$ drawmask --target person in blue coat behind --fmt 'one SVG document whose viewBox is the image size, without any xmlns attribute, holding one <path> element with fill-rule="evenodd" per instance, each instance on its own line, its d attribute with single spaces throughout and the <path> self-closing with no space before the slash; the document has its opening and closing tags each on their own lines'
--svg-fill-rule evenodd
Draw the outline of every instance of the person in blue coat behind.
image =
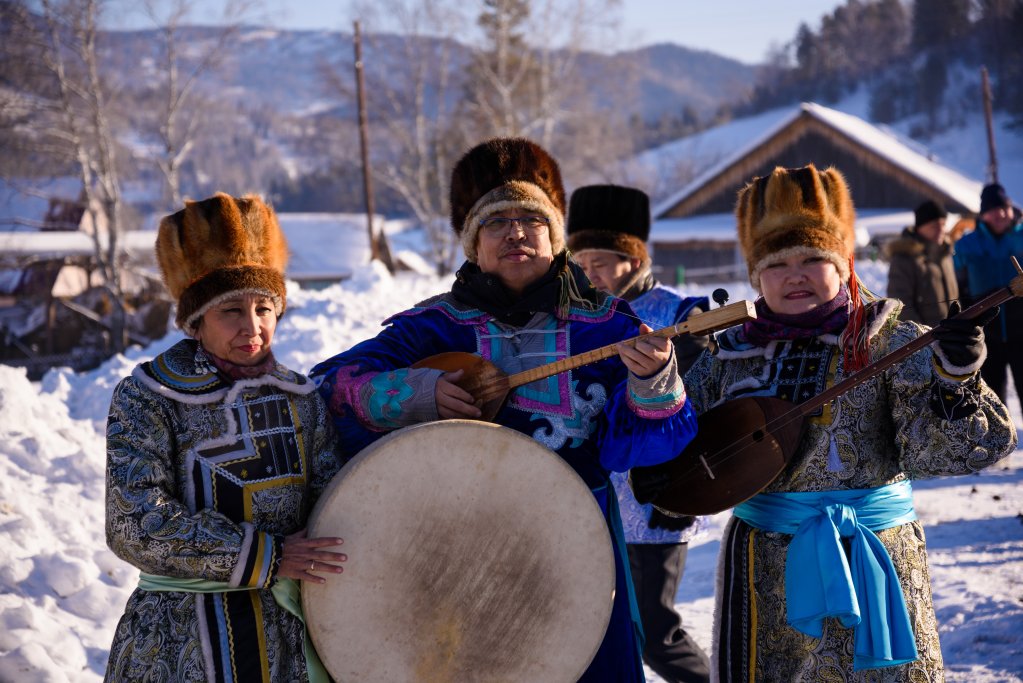
<svg viewBox="0 0 1023 683">
<path fill-rule="evenodd" d="M 390 430 L 436 419 L 481 417 L 473 396 L 455 384 L 463 374 L 410 366 L 432 355 L 452 350 L 479 354 L 510 374 L 635 337 L 651 328 L 639 324 L 627 303 L 592 288 L 580 267 L 569 260 L 565 244 L 565 195 L 557 162 L 543 149 L 529 140 L 500 138 L 485 141 L 467 152 L 454 166 L 451 184 L 451 221 L 467 259 L 457 272 L 451 291 L 427 300 L 387 320 L 381 333 L 316 366 L 311 374 L 319 382 L 346 447 L 359 449 Z M 616 588 L 610 623 L 600 647 L 581 681 L 643 681 L 642 639 L 610 473 L 664 461 L 679 453 L 695 434 L 696 422 L 676 367 L 672 343 L 661 338 L 620 347 L 619 355 L 514 389 L 493 421 L 524 433 L 560 455 L 589 486 L 604 513 L 616 551 Z"/>
<path fill-rule="evenodd" d="M 627 301 L 641 321 L 657 329 L 682 322 L 692 314 L 710 309 L 707 297 L 682 297 L 655 281 L 646 244 L 651 227 L 649 197 L 639 189 L 613 185 L 593 185 L 577 188 L 570 198 L 567 230 L 569 252 L 582 267 L 595 287 Z M 681 618 L 675 608 L 675 599 L 683 573 L 689 542 L 706 526 L 705 517 L 669 517 L 649 505 L 639 505 L 629 486 L 627 473 L 613 472 L 611 477 L 620 505 L 631 571 L 645 635 L 644 662 L 669 683 L 702 683 L 709 680 L 709 657 L 683 628 Z M 682 376 L 711 342 L 707 335 L 682 335 L 673 338 L 677 369 Z"/>
<path fill-rule="evenodd" d="M 960 295 L 965 308 L 995 290 L 1005 287 L 1018 274 L 1009 256 L 1014 256 L 1023 265 L 1023 225 L 1020 212 L 1013 204 L 1000 184 L 989 184 L 982 189 L 980 211 L 975 229 L 962 237 L 955 245 L 954 262 Z M 1001 306 L 999 314 L 985 327 L 986 356 L 981 369 L 982 378 L 996 393 L 1002 402 L 1006 402 L 1008 377 L 1007 369 L 1011 369 L 1014 385 L 1023 403 L 1023 300 L 1014 299 Z"/>
</svg>

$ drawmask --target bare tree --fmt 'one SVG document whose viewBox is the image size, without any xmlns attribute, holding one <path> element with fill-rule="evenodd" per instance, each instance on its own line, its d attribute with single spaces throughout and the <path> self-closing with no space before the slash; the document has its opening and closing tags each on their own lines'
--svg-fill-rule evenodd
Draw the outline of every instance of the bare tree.
<svg viewBox="0 0 1023 683">
<path fill-rule="evenodd" d="M 228 53 L 241 28 L 241 21 L 258 3 L 254 0 L 230 0 L 224 5 L 222 21 L 216 29 L 205 31 L 202 41 L 195 40 L 184 30 L 197 5 L 196 0 L 144 0 L 142 7 L 158 29 L 159 51 L 157 77 L 153 93 L 161 105 L 144 112 L 143 133 L 154 137 L 158 144 L 152 159 L 164 179 L 165 198 L 173 208 L 182 205 L 181 169 L 194 149 L 200 127 L 205 119 L 201 99 L 196 96 L 196 88 L 204 75 L 215 70 Z M 187 61 L 183 58 L 180 48 L 183 43 L 190 47 Z"/>
<path fill-rule="evenodd" d="M 465 21 L 457 3 L 442 1 L 423 3 L 412 0 L 381 0 L 372 6 L 355 4 L 354 12 L 367 15 L 369 26 L 383 14 L 402 33 L 401 54 L 391 55 L 381 46 L 382 34 L 367 34 L 366 43 L 371 48 L 369 60 L 386 57 L 401 62 L 404 66 L 398 70 L 367 64 L 370 118 L 375 125 L 383 125 L 384 133 L 372 137 L 381 150 L 373 164 L 374 177 L 399 194 L 425 231 L 432 258 L 440 274 L 445 274 L 454 266 L 458 253 L 458 244 L 448 222 L 449 208 L 447 186 L 453 158 L 462 145 L 454 122 L 454 101 L 460 82 L 458 56 L 461 52 L 453 38 L 461 33 Z M 331 69 L 325 73 L 333 91 L 347 98 L 351 97 L 350 75 Z"/>
<path fill-rule="evenodd" d="M 587 96 L 585 78 L 577 69 L 580 52 L 597 44 L 605 46 L 620 0 L 482 0 L 478 23 L 484 32 L 477 46 L 466 97 L 469 114 L 479 127 L 478 135 L 525 136 L 535 139 L 547 148 L 553 146 L 556 134 L 572 119 L 605 117 L 608 112 L 597 112 Z"/>
<path fill-rule="evenodd" d="M 102 7 L 102 0 L 41 0 L 42 14 L 46 32 L 44 62 L 55 78 L 58 92 L 56 106 L 61 125 L 50 130 L 50 134 L 63 141 L 72 152 L 76 172 L 82 182 L 86 211 L 92 223 L 96 262 L 105 281 L 117 297 L 122 297 L 121 269 L 118 263 L 118 241 L 122 228 L 122 204 L 116 140 L 112 131 L 107 99 L 107 86 L 102 77 L 99 64 L 98 22 Z M 100 228 L 105 222 L 106 230 Z"/>
</svg>

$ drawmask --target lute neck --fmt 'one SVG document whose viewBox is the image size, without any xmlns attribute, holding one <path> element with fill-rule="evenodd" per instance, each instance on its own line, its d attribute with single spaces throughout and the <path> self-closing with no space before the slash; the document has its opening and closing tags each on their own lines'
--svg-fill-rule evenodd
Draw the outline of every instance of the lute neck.
<svg viewBox="0 0 1023 683">
<path fill-rule="evenodd" d="M 509 390 L 618 355 L 618 347 L 623 344 L 634 346 L 638 341 L 655 337 L 670 338 L 683 334 L 703 334 L 756 318 L 755 308 L 752 302 L 744 300 L 705 312 L 693 315 L 683 322 L 623 341 L 601 347 L 511 375 L 507 378 Z"/>
<path fill-rule="evenodd" d="M 812 398 L 796 406 L 797 412 L 803 416 L 810 415 L 822 406 L 837 398 L 857 386 L 873 378 L 888 368 L 930 344 L 934 339 L 934 331 L 930 330 L 908 343 L 851 375 Z M 1012 286 L 1008 286 L 993 292 L 981 300 L 956 315 L 955 319 L 973 319 L 988 309 L 1002 304 L 1019 295 L 1015 294 Z"/>
</svg>

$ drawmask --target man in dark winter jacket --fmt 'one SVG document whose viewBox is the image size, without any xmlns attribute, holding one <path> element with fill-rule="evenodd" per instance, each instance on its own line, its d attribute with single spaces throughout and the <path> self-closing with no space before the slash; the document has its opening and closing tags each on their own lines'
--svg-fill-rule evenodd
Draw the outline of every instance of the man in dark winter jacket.
<svg viewBox="0 0 1023 683">
<path fill-rule="evenodd" d="M 959 287 L 965 305 L 975 302 L 994 290 L 1005 286 L 1018 274 L 1009 256 L 1014 256 L 1023 264 L 1023 226 L 1019 209 L 1015 207 L 1002 186 L 998 184 L 989 184 L 982 189 L 981 206 L 976 228 L 962 237 L 956 244 L 954 260 Z M 1023 390 L 1023 300 L 1014 299 L 1001 306 L 1000 314 L 984 328 L 988 354 L 981 370 L 982 378 L 998 395 L 1002 402 L 1006 400 L 1008 376 L 1007 369 L 1011 368 L 1014 384 L 1019 395 Z"/>
<path fill-rule="evenodd" d="M 951 241 L 945 235 L 946 210 L 941 204 L 933 200 L 926 200 L 914 210 L 915 220 L 913 226 L 904 230 L 901 236 L 886 247 L 890 262 L 887 297 L 901 300 L 905 304 L 899 317 L 933 327 L 947 316 L 950 302 L 958 297 L 959 292 L 954 270 Z"/>
<path fill-rule="evenodd" d="M 579 188 L 571 195 L 567 226 L 569 250 L 597 288 L 627 301 L 641 321 L 656 329 L 684 321 L 691 313 L 709 309 L 707 297 L 682 297 L 657 283 L 651 272 L 651 261 L 645 245 L 650 229 L 649 197 L 639 189 L 610 185 L 594 185 Z M 671 518 L 654 509 L 652 505 L 639 505 L 630 489 L 627 472 L 615 472 L 610 476 L 619 500 L 632 577 L 645 637 L 643 659 L 655 672 L 669 682 L 695 683 L 709 681 L 709 660 L 701 648 L 682 627 L 681 619 L 673 603 L 684 569 L 689 541 L 704 528 L 705 518 Z M 708 336 L 684 335 L 673 338 L 679 375 L 683 375 L 709 344 Z"/>
</svg>

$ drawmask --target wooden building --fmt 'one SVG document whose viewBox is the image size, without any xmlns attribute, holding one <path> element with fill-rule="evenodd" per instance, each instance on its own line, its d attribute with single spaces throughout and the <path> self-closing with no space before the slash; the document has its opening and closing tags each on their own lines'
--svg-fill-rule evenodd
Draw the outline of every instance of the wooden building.
<svg viewBox="0 0 1023 683">
<path fill-rule="evenodd" d="M 658 274 L 664 282 L 679 284 L 681 279 L 712 281 L 745 271 L 735 238 L 734 207 L 738 190 L 753 177 L 767 175 L 776 167 L 801 167 L 811 162 L 820 168 L 835 166 L 848 180 L 857 212 L 858 233 L 862 233 L 861 248 L 868 249 L 872 239 L 895 234 L 912 221 L 912 209 L 926 199 L 941 200 L 952 214 L 972 214 L 978 210 L 982 183 L 941 164 L 920 145 L 851 115 L 808 102 L 794 109 L 777 110 L 759 116 L 755 133 L 748 122 L 733 122 L 671 145 L 662 153 L 716 157 L 692 182 L 653 206 L 654 221 L 650 241 Z"/>
</svg>

